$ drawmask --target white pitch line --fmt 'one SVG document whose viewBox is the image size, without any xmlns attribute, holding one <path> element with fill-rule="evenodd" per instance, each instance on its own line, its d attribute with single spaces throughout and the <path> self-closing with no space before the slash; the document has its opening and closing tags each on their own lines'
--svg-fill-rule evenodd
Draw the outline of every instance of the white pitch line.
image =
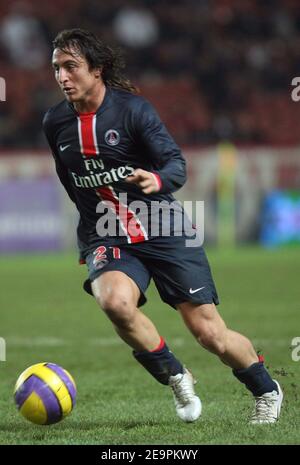
<svg viewBox="0 0 300 465">
<path fill-rule="evenodd" d="M 50 347 L 71 346 L 76 342 L 71 338 L 66 338 L 64 339 L 53 336 L 29 337 L 9 336 L 5 338 L 7 348 L 9 351 L 9 347 Z M 112 336 L 110 337 L 93 337 L 89 339 L 82 339 L 80 344 L 88 346 L 109 347 L 121 346 L 125 344 L 121 339 L 116 336 Z M 252 339 L 252 342 L 256 348 L 265 347 L 285 347 L 289 350 L 293 338 L 292 334 L 290 339 L 262 338 Z M 170 347 L 183 347 L 188 344 L 194 339 L 185 339 L 180 337 L 172 338 L 166 337 L 167 343 Z"/>
<path fill-rule="evenodd" d="M 252 339 L 252 343 L 257 347 L 258 346 L 267 346 L 280 347 L 284 347 L 289 348 L 293 337 L 291 335 L 291 339 L 284 339 L 268 338 L 256 339 Z"/>
<path fill-rule="evenodd" d="M 49 347 L 64 346 L 69 344 L 70 342 L 66 340 L 61 339 L 54 337 L 31 337 L 33 338 L 27 337 L 11 336 L 6 338 L 6 342 L 8 348 L 12 346 L 17 347 L 30 347 L 34 346 Z"/>
<path fill-rule="evenodd" d="M 74 342 L 74 340 L 68 338 L 64 339 L 50 336 L 46 337 L 32 337 L 8 336 L 6 340 L 7 347 L 50 347 L 71 346 Z M 125 344 L 120 338 L 111 336 L 113 337 L 103 337 L 87 339 L 82 339 L 81 342 L 82 345 L 93 346 L 106 347 L 121 346 Z M 169 340 L 168 343 L 173 347 L 181 347 L 185 345 L 184 338 L 175 338 Z"/>
</svg>

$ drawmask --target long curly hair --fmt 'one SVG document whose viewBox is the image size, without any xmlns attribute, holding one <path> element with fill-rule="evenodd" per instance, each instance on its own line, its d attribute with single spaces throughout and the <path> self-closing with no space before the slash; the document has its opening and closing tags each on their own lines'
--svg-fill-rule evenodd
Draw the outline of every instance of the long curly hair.
<svg viewBox="0 0 300 465">
<path fill-rule="evenodd" d="M 125 66 L 125 61 L 121 52 L 120 49 L 111 47 L 106 44 L 93 33 L 89 31 L 78 28 L 60 31 L 53 42 L 53 49 L 57 48 L 66 53 L 70 53 L 70 48 L 79 53 L 86 59 L 90 69 L 101 68 L 103 82 L 108 86 L 125 90 L 134 93 L 140 92 L 122 73 L 122 71 Z"/>
</svg>

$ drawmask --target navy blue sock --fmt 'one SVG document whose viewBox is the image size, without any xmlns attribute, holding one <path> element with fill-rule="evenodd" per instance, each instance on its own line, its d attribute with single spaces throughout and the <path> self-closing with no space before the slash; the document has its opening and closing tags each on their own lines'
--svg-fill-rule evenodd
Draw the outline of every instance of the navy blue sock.
<svg viewBox="0 0 300 465">
<path fill-rule="evenodd" d="M 251 391 L 254 396 L 260 396 L 265 393 L 275 391 L 279 392 L 276 383 L 272 379 L 264 366 L 263 362 L 258 362 L 253 364 L 249 367 L 245 369 L 234 369 L 233 372 L 234 376 L 238 378 L 240 382 L 246 385 L 247 389 Z"/>
<path fill-rule="evenodd" d="M 133 351 L 133 354 L 137 361 L 158 381 L 162 384 L 168 385 L 168 381 L 170 376 L 176 375 L 184 372 L 182 364 L 178 361 L 165 343 L 161 337 L 161 342 L 159 346 L 158 350 L 150 351 Z"/>
</svg>

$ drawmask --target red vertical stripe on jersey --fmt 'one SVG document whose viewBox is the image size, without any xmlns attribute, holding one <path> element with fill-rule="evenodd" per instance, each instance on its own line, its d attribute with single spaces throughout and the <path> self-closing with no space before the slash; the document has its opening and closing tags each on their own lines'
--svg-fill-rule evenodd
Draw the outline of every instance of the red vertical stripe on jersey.
<svg viewBox="0 0 300 465">
<path fill-rule="evenodd" d="M 96 134 L 94 132 L 94 127 L 96 115 L 95 113 L 86 113 L 84 114 L 79 114 L 79 118 L 80 122 L 79 128 L 80 134 L 79 134 L 81 146 L 81 151 L 84 155 L 89 156 L 94 156 L 98 153 L 97 148 Z"/>
<path fill-rule="evenodd" d="M 118 197 L 113 193 L 112 188 L 106 187 L 98 188 L 96 190 L 100 196 L 104 201 L 110 201 L 114 206 L 115 212 L 121 223 L 122 228 L 126 234 L 129 243 L 134 243 L 141 242 L 147 240 L 147 236 L 138 220 L 135 215 L 126 205 L 120 204 Z"/>
<path fill-rule="evenodd" d="M 129 243 L 135 243 L 145 241 L 147 237 L 146 233 L 136 216 L 126 205 L 120 204 L 118 197 L 110 187 L 102 187 L 95 190 L 99 194 L 103 201 L 110 201 L 114 206 L 115 212 L 118 218 Z M 82 154 L 86 156 L 95 156 L 98 152 L 95 127 L 96 127 L 96 113 L 86 113 L 84 114 L 79 114 L 78 121 L 78 127 L 81 150 Z"/>
</svg>

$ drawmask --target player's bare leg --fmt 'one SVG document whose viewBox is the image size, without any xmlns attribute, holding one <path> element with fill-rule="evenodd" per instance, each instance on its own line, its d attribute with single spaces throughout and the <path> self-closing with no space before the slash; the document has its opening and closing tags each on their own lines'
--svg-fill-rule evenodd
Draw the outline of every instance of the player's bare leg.
<svg viewBox="0 0 300 465">
<path fill-rule="evenodd" d="M 201 401 L 194 393 L 194 380 L 192 376 L 175 357 L 159 334 L 153 323 L 137 307 L 140 294 L 140 290 L 133 280 L 124 273 L 117 271 L 107 271 L 92 282 L 92 290 L 97 302 L 113 323 L 118 334 L 128 345 L 134 349 L 133 354 L 136 359 L 156 380 L 165 385 L 170 385 L 173 391 L 174 400 L 177 414 L 183 421 L 190 422 L 195 421 L 200 416 L 202 408 Z"/>
<path fill-rule="evenodd" d="M 116 330 L 119 335 L 129 346 L 138 351 L 145 350 L 153 350 L 160 344 L 160 336 L 152 321 L 140 311 L 137 306 L 140 295 L 140 291 L 138 287 L 132 279 L 124 273 L 117 271 L 109 271 L 104 273 L 92 282 L 92 289 L 97 302 L 113 323 Z"/>
<path fill-rule="evenodd" d="M 274 423 L 279 417 L 283 395 L 278 382 L 272 379 L 260 360 L 259 360 L 251 342 L 243 335 L 231 330 L 226 327 L 225 323 L 219 314 L 214 304 L 197 305 L 187 302 L 177 306 L 185 323 L 196 339 L 202 346 L 219 357 L 225 364 L 230 366 L 233 370 L 233 374 L 252 392 L 255 398 L 255 409 L 251 419 L 251 423 Z"/>
<path fill-rule="evenodd" d="M 184 303 L 177 306 L 180 312 L 186 325 L 198 341 L 203 347 L 219 356 L 222 361 L 234 369 L 240 369 L 245 368 L 258 361 L 257 355 L 250 341 L 244 336 L 227 328 L 224 321 L 219 314 L 214 304 L 197 305 L 189 303 Z"/>
</svg>

